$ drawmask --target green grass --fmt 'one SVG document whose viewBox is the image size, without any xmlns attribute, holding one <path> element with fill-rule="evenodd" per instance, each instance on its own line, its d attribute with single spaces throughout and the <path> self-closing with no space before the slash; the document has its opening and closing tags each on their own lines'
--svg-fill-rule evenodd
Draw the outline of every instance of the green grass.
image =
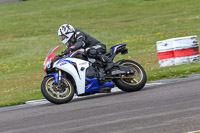
<svg viewBox="0 0 200 133">
<path fill-rule="evenodd" d="M 140 63 L 146 70 L 148 77 L 148 81 L 169 78 L 180 77 L 184 77 L 189 74 L 196 73 L 200 73 L 200 63 L 195 63 L 159 68 L 156 49 L 156 41 L 177 37 L 195 35 L 200 36 L 200 4 L 199 0 L 120 0 L 87 0 L 83 1 L 77 0 L 30 0 L 28 1 L 15 3 L 1 4 L 0 7 L 0 106 L 4 106 L 17 104 L 21 104 L 28 100 L 43 98 L 40 91 L 40 85 L 45 75 L 42 68 L 43 66 L 43 61 L 50 48 L 57 45 L 61 45 L 57 32 L 58 27 L 65 23 L 71 23 L 75 28 L 79 28 L 92 35 L 103 43 L 107 45 L 107 49 L 111 46 L 120 43 L 128 43 L 129 54 L 122 56 L 120 55 L 116 57 L 116 60 L 126 58 L 134 60 Z M 61 49 L 65 49 L 63 45 Z"/>
</svg>

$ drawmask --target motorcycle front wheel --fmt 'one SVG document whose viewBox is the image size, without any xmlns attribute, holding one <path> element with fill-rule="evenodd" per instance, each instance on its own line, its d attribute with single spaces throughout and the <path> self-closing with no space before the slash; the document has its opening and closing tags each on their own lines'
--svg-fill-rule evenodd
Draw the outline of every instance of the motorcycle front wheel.
<svg viewBox="0 0 200 133">
<path fill-rule="evenodd" d="M 54 76 L 47 76 L 49 77 L 45 77 L 42 82 L 41 86 L 41 90 L 44 97 L 49 101 L 56 104 L 61 104 L 66 103 L 72 100 L 72 99 L 74 95 L 74 88 L 71 82 L 65 78 L 62 79 L 61 87 L 59 88 L 58 89 L 58 85 L 55 81 L 55 80 Z"/>
<path fill-rule="evenodd" d="M 120 75 L 120 78 L 114 79 L 114 81 L 117 87 L 122 90 L 126 92 L 129 92 L 138 91 L 142 89 L 146 83 L 147 78 L 146 73 L 142 66 L 136 62 L 131 60 L 121 60 L 117 62 L 120 64 L 118 65 L 126 66 L 130 67 L 133 71 L 134 69 L 134 74 L 126 74 Z"/>
</svg>

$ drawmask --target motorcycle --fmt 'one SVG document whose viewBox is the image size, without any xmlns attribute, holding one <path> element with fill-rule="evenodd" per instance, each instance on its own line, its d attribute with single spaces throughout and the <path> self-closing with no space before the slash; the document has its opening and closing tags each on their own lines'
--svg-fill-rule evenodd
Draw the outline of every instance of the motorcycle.
<svg viewBox="0 0 200 133">
<path fill-rule="evenodd" d="M 105 68 L 106 64 L 98 60 L 88 57 L 84 50 L 85 49 L 80 49 L 62 57 L 55 61 L 56 56 L 55 56 L 54 52 L 60 48 L 58 46 L 51 49 L 48 54 L 44 62 L 43 69 L 47 74 L 44 78 L 41 85 L 41 91 L 44 97 L 49 101 L 56 104 L 61 104 L 69 102 L 73 99 L 74 95 L 81 96 L 89 95 L 97 93 L 110 93 L 112 88 L 116 86 L 123 91 L 128 92 L 139 91 L 145 86 L 147 78 L 146 73 L 142 66 L 135 61 L 123 59 L 115 62 L 113 67 L 109 70 L 105 72 L 104 68 Z M 110 50 L 106 54 L 107 57 L 113 60 L 116 55 L 120 53 L 124 54 L 128 53 L 128 49 L 126 48 L 126 44 L 121 44 L 111 47 Z"/>
</svg>

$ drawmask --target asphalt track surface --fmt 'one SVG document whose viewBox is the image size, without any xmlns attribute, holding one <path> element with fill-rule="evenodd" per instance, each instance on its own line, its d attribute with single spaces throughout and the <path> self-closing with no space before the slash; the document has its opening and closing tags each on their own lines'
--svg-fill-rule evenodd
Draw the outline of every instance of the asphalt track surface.
<svg viewBox="0 0 200 133">
<path fill-rule="evenodd" d="M 16 109 L 8 109 L 0 110 L 0 133 L 185 133 L 189 131 L 200 130 L 200 77 L 198 77 L 164 83 L 161 81 L 148 86 L 145 86 L 143 90 L 131 93 L 127 93 L 120 91 L 112 93 L 101 95 L 79 98 L 81 99 L 75 99 L 68 104 L 58 105 L 47 103 L 45 104 L 27 107 L 23 107 Z"/>
</svg>

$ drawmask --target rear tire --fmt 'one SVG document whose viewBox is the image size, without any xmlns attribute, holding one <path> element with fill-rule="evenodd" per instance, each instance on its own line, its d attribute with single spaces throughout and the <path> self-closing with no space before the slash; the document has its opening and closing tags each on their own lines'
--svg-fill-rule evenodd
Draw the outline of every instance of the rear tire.
<svg viewBox="0 0 200 133">
<path fill-rule="evenodd" d="M 125 66 L 129 66 L 136 72 L 133 74 L 129 74 L 121 75 L 122 78 L 116 79 L 113 80 L 118 88 L 126 92 L 140 91 L 138 90 L 140 90 L 145 86 L 147 78 L 146 73 L 142 66 L 136 62 L 131 60 L 120 60 L 119 62 L 118 60 L 118 64 Z"/>
<path fill-rule="evenodd" d="M 49 77 L 45 77 L 42 82 L 41 86 L 41 90 L 44 97 L 49 101 L 56 104 L 61 104 L 66 103 L 72 100 L 72 99 L 74 95 L 74 88 L 71 82 L 65 78 L 62 79 L 62 83 L 61 88 L 58 88 L 58 84 L 56 84 L 54 76 L 47 76 Z"/>
</svg>

